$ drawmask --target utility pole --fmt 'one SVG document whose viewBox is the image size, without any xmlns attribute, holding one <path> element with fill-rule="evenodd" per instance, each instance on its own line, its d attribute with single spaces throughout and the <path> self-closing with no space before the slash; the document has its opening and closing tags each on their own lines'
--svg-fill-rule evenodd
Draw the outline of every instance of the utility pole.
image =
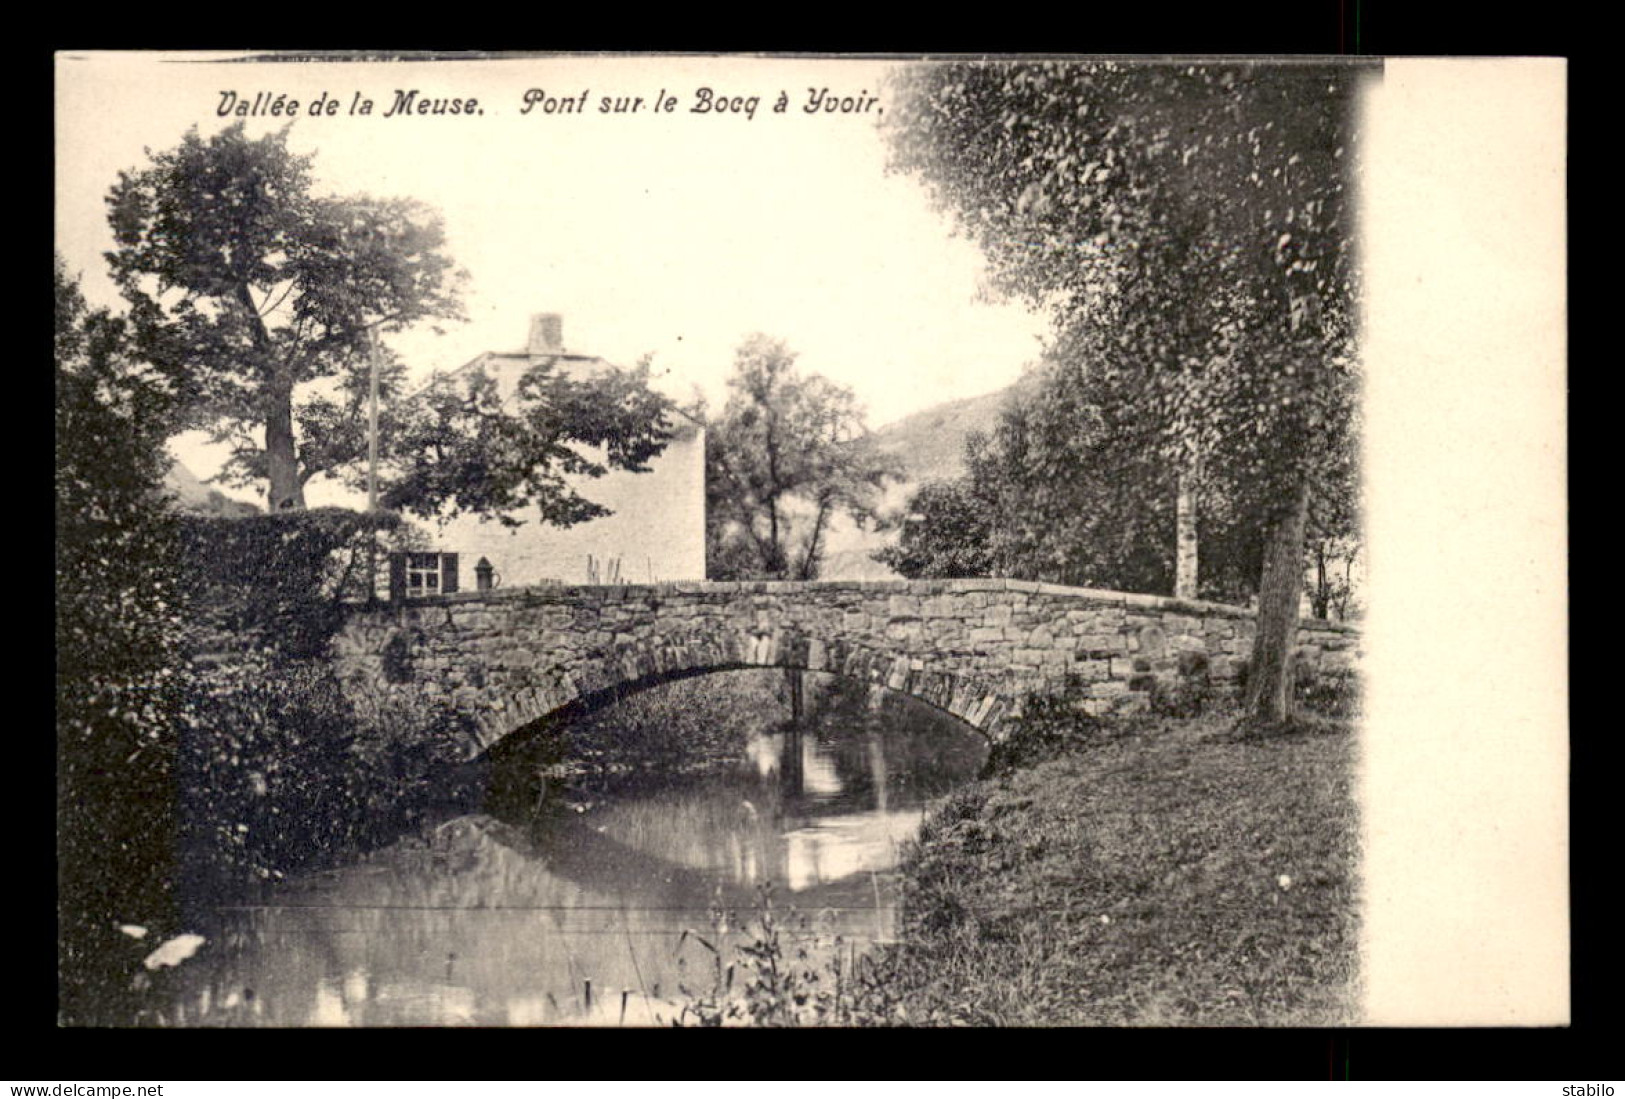
<svg viewBox="0 0 1625 1099">
<path fill-rule="evenodd" d="M 377 599 L 377 527 L 373 525 L 378 509 L 377 469 L 378 453 L 379 348 L 379 329 L 375 324 L 370 331 L 369 350 L 368 468 L 368 506 L 369 526 L 368 537 L 367 600 L 369 605 Z"/>
<path fill-rule="evenodd" d="M 369 512 L 375 512 L 378 507 L 377 478 L 378 444 L 379 357 L 379 341 L 378 328 L 373 326 L 369 343 L 370 373 L 369 384 L 368 481 Z"/>
</svg>

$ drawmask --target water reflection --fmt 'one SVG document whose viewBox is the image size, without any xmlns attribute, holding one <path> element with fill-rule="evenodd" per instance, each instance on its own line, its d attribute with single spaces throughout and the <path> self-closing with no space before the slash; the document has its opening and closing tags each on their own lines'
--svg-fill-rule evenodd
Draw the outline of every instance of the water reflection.
<svg viewBox="0 0 1625 1099">
<path fill-rule="evenodd" d="M 753 736 L 735 765 L 719 772 L 649 778 L 602 801 L 525 820 L 499 820 L 481 813 L 454 818 L 350 865 L 268 889 L 258 903 L 222 913 L 223 925 L 190 967 L 165 975 L 173 984 L 163 1022 L 184 1025 L 360 1026 L 601 1024 L 656 1025 L 676 1016 L 683 986 L 707 988 L 715 957 L 686 930 L 713 936 L 719 911 L 749 912 L 765 882 L 803 919 L 798 934 L 872 941 L 896 936 L 895 868 L 902 844 L 916 833 L 929 803 L 978 769 L 986 747 L 969 731 L 887 719 Z"/>
</svg>

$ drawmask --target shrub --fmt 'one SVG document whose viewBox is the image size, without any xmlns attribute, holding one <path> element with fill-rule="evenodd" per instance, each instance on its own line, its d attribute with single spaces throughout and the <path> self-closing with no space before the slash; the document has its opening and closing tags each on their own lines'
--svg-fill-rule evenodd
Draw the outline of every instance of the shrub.
<svg viewBox="0 0 1625 1099">
<path fill-rule="evenodd" d="M 1298 707 L 1327 717 L 1350 717 L 1358 714 L 1363 690 L 1359 676 L 1353 672 L 1316 671 L 1294 655 L 1292 668 L 1293 696 Z M 1246 658 L 1238 658 L 1235 663 L 1237 675 L 1237 694 L 1245 696 L 1250 666 Z"/>
<path fill-rule="evenodd" d="M 1317 713 L 1332 717 L 1352 717 L 1359 713 L 1362 696 L 1362 685 L 1358 676 L 1353 673 L 1323 672 L 1316 675 L 1300 677 L 1296 685 L 1296 698 L 1301 705 Z"/>
<path fill-rule="evenodd" d="M 1206 653 L 1195 651 L 1184 651 L 1178 654 L 1176 675 L 1150 677 L 1149 690 L 1151 711 L 1161 715 L 1179 717 L 1194 717 L 1206 707 L 1211 697 L 1210 660 Z"/>
<path fill-rule="evenodd" d="M 223 635 L 233 647 L 257 643 L 296 659 L 318 656 L 341 622 L 344 602 L 370 596 L 370 582 L 365 565 L 374 532 L 399 528 L 401 520 L 395 515 L 358 513 L 337 507 L 230 518 L 187 516 L 180 527 L 185 565 L 203 621 L 219 636 Z"/>
<path fill-rule="evenodd" d="M 464 734 L 459 717 L 414 695 L 383 690 L 351 700 L 324 663 L 288 661 L 262 651 L 243 655 L 216 667 L 209 677 L 209 690 L 196 701 L 183 749 L 184 840 L 189 899 L 207 898 L 256 880 L 273 879 L 312 865 L 328 863 L 388 842 L 418 821 L 437 800 L 467 795 L 453 785 L 462 772 Z"/>
<path fill-rule="evenodd" d="M 62 1022 L 70 1024 L 108 1021 L 114 996 L 129 982 L 123 967 L 130 941 L 114 929 L 122 921 L 162 930 L 173 923 L 174 763 L 180 710 L 187 690 L 182 611 L 184 588 L 177 563 L 174 524 L 161 505 L 161 481 L 168 463 L 162 449 L 164 403 L 161 390 L 132 372 L 123 358 L 121 323 L 90 310 L 58 260 L 56 272 L 55 535 L 58 916 Z"/>
<path fill-rule="evenodd" d="M 1031 766 L 1060 754 L 1098 735 L 1104 724 L 1082 708 L 1084 697 L 1081 687 L 1069 687 L 1059 694 L 1029 697 L 1021 716 L 1008 720 L 1002 739 L 994 745 L 984 768 L 982 777 L 991 777 Z"/>
</svg>

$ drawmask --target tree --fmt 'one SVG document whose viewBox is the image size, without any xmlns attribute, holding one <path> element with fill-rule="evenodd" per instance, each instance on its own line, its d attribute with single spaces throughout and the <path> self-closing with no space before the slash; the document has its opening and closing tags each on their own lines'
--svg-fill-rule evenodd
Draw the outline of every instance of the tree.
<svg viewBox="0 0 1625 1099">
<path fill-rule="evenodd" d="M 56 619 L 55 623 L 59 906 L 63 1019 L 71 1023 L 95 1022 L 130 981 L 128 972 L 106 971 L 120 921 L 162 927 L 173 921 L 174 764 L 187 685 L 182 610 L 187 590 L 178 563 L 175 522 L 162 505 L 163 431 L 168 412 L 167 388 L 126 356 L 123 323 L 102 311 L 92 311 L 58 256 L 55 269 L 55 455 Z"/>
<path fill-rule="evenodd" d="M 460 280 L 444 250 L 443 224 L 436 213 L 415 200 L 314 195 L 309 158 L 287 149 L 287 129 L 251 141 L 240 122 L 204 140 L 193 127 L 177 148 L 151 154 L 148 167 L 121 173 L 107 200 L 117 248 L 107 256 L 116 282 L 130 304 L 136 350 L 177 381 L 178 428 L 201 428 L 234 449 L 225 474 L 235 483 L 266 482 L 271 511 L 303 508 L 306 482 L 365 455 L 363 400 L 367 390 L 370 343 L 378 330 L 396 331 L 425 319 L 460 317 Z M 380 385 L 386 396 L 397 391 L 403 374 L 398 364 L 388 363 Z"/>
<path fill-rule="evenodd" d="M 722 417 L 707 426 L 707 511 L 708 575 L 714 579 L 749 577 L 812 579 L 817 577 L 829 522 L 843 512 L 860 524 L 873 520 L 883 485 L 900 475 L 895 463 L 879 452 L 866 428 L 863 413 L 852 392 L 818 375 L 804 375 L 795 367 L 795 354 L 781 341 L 758 334 L 747 338 L 738 349 Z"/>
<path fill-rule="evenodd" d="M 929 481 L 920 485 L 909 497 L 898 541 L 877 551 L 873 558 L 908 578 L 959 578 L 989 576 L 997 572 L 994 539 L 996 515 L 992 502 L 978 494 L 976 483 L 969 476 L 949 481 Z"/>
<path fill-rule="evenodd" d="M 449 518 L 464 510 L 493 517 L 508 526 L 521 525 L 515 513 L 530 507 L 546 523 L 564 527 L 609 514 L 608 509 L 583 497 L 575 486 L 582 477 L 602 477 L 611 467 L 641 473 L 671 438 L 671 401 L 649 388 L 650 361 L 647 356 L 633 370 L 609 370 L 587 378 L 568 378 L 546 360 L 526 370 L 506 400 L 496 380 L 479 369 L 461 377 L 441 376 L 409 401 L 398 402 L 381 431 L 391 477 L 381 503 L 428 519 Z"/>
<path fill-rule="evenodd" d="M 1010 389 L 993 432 L 967 438 L 964 475 L 955 481 L 919 488 L 906 509 L 919 519 L 906 524 L 896 545 L 881 551 L 876 558 L 910 577 L 985 575 L 1130 591 L 1168 591 L 1175 575 L 1175 482 L 1165 462 L 1137 434 L 1136 405 L 1109 389 L 1110 373 L 1091 369 L 1080 357 L 1052 352 Z M 1254 528 L 1234 506 L 1235 493 L 1210 469 L 1204 475 L 1200 535 L 1204 551 L 1200 597 L 1242 603 L 1254 593 L 1258 577 L 1259 547 Z"/>
<path fill-rule="evenodd" d="M 1352 444 L 1349 413 L 1356 391 L 1352 211 L 1347 192 L 1354 69 L 1252 64 L 1185 66 L 1116 63 L 1004 62 L 925 65 L 905 70 L 888 119 L 894 168 L 918 174 L 984 250 L 998 285 L 1051 311 L 1059 333 L 1082 340 L 1088 370 L 1105 376 L 1113 401 L 1124 403 L 1176 500 L 1189 508 L 1204 477 L 1223 476 L 1235 489 L 1234 509 L 1256 518 L 1261 546 L 1258 623 L 1246 707 L 1258 719 L 1280 719 L 1290 707 L 1289 666 L 1302 582 L 1305 517 L 1326 465 Z M 1175 516 L 1181 543 L 1187 542 L 1191 523 Z"/>
<path fill-rule="evenodd" d="M 1013 389 L 991 437 L 968 451 L 967 471 L 983 497 L 995 501 L 997 555 L 1002 575 L 1076 585 L 1139 591 L 1167 590 L 1172 566 L 1172 489 L 1130 401 L 1122 398 L 1113 375 L 1093 369 L 1077 354 L 1050 354 Z"/>
</svg>

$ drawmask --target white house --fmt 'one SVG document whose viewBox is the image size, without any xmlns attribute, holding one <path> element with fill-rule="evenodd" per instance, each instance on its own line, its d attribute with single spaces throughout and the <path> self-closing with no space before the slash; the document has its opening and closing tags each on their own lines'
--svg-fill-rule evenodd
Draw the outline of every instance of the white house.
<svg viewBox="0 0 1625 1099">
<path fill-rule="evenodd" d="M 675 435 L 643 474 L 614 469 L 599 478 L 581 478 L 575 485 L 584 497 L 611 510 L 610 515 L 566 528 L 550 526 L 533 516 L 515 530 L 491 519 L 465 514 L 427 527 L 435 552 L 393 555 L 388 579 L 391 596 L 417 596 L 477 588 L 481 560 L 489 563 L 493 584 L 506 587 L 553 583 L 644 583 L 705 579 L 705 438 L 703 426 L 683 413 L 675 414 Z M 566 376 L 582 378 L 613 367 L 600 357 L 565 350 L 562 339 L 562 318 L 558 313 L 532 316 L 527 347 L 517 352 L 485 352 L 454 372 L 454 376 L 482 370 L 494 379 L 504 400 L 512 399 L 522 375 L 534 365 L 550 364 Z"/>
</svg>

